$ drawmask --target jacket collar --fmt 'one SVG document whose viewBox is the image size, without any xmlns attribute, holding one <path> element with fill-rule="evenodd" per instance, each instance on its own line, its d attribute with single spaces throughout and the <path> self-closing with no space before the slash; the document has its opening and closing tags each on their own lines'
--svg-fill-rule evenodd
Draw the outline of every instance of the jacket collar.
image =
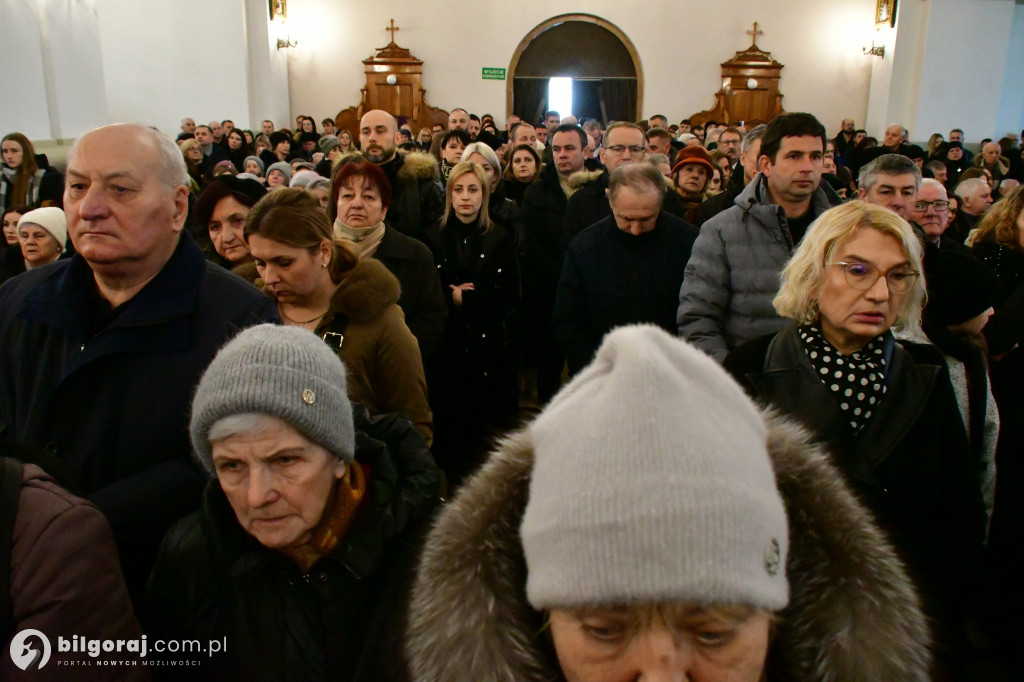
<svg viewBox="0 0 1024 682">
<path fill-rule="evenodd" d="M 131 328 L 140 329 L 173 319 L 189 315 L 195 308 L 206 262 L 199 247 L 188 233 L 183 231 L 173 254 L 157 275 L 126 303 L 123 311 L 101 335 Z M 28 295 L 18 315 L 24 319 L 63 330 L 72 339 L 87 341 L 91 324 L 89 317 L 88 291 L 95 286 L 92 269 L 79 253 L 66 262 L 66 266 L 57 268 Z"/>
<path fill-rule="evenodd" d="M 916 363 L 890 333 L 886 335 L 885 347 L 887 392 L 879 407 L 862 432 L 856 436 L 849 430 L 848 422 L 832 395 L 817 376 L 800 343 L 797 324 L 793 323 L 777 335 L 770 345 L 765 357 L 763 372 L 749 375 L 748 379 L 765 401 L 807 425 L 815 425 L 814 430 L 830 439 L 837 456 L 844 460 L 844 467 L 855 478 L 874 487 L 881 487 L 875 471 L 908 433 L 927 404 L 939 369 L 936 365 Z"/>
</svg>

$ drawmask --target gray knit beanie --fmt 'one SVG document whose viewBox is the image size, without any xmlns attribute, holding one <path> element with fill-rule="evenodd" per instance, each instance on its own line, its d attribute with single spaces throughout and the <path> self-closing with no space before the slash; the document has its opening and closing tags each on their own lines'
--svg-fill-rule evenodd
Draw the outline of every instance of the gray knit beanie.
<svg viewBox="0 0 1024 682">
<path fill-rule="evenodd" d="M 785 569 L 788 544 L 787 518 L 766 447 L 766 428 L 760 412 L 742 390 L 710 357 L 653 325 L 622 327 L 608 334 L 592 363 L 563 388 L 528 429 L 536 453 L 528 501 L 520 531 L 528 570 L 527 597 L 535 608 L 670 602 L 750 606 L 778 611 L 789 602 Z"/>
<path fill-rule="evenodd" d="M 265 170 L 265 163 L 259 156 L 251 155 L 244 158 L 243 163 L 243 170 L 247 162 L 251 160 L 255 162 L 258 166 L 262 174 Z"/>
<path fill-rule="evenodd" d="M 340 359 L 314 334 L 305 329 L 263 323 L 243 331 L 221 349 L 208 367 L 199 383 L 193 402 L 190 431 L 193 448 L 202 464 L 213 474 L 212 451 L 208 436 L 211 427 L 221 419 L 238 414 L 257 413 L 278 417 L 347 463 L 351 463 L 355 450 L 353 418 L 347 391 L 346 370 Z"/>
<path fill-rule="evenodd" d="M 266 170 L 266 177 L 268 177 L 271 172 L 275 170 L 280 171 L 285 177 L 285 182 L 286 186 L 290 182 L 292 174 L 291 165 L 285 161 L 279 161 L 269 166 Z"/>
</svg>

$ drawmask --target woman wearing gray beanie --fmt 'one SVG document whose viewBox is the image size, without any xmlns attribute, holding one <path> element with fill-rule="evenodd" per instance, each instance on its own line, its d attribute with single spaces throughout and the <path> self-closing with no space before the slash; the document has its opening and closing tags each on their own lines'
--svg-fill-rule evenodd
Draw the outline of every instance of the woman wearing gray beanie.
<svg viewBox="0 0 1024 682">
<path fill-rule="evenodd" d="M 593 363 L 567 384 L 530 426 L 505 441 L 441 514 L 426 544 L 414 589 L 406 651 L 415 680 L 616 680 L 685 679 L 695 682 L 781 680 L 927 680 L 928 676 L 928 631 L 914 591 L 897 556 L 825 457 L 798 426 L 758 409 L 711 358 L 653 326 L 623 327 L 608 334 Z"/>
<path fill-rule="evenodd" d="M 347 396 L 345 366 L 321 340 L 302 329 L 263 324 L 243 331 L 216 355 L 198 385 L 192 407 L 190 433 L 196 458 L 211 476 L 202 509 L 174 526 L 165 539 L 149 585 L 146 632 L 153 638 L 218 642 L 188 679 L 249 680 L 322 679 L 383 681 L 407 679 L 401 657 L 392 654 L 400 649 L 404 607 L 416 547 L 437 495 L 440 475 L 425 444 L 407 420 L 395 414 L 371 419 L 362 408 L 354 410 Z"/>
</svg>

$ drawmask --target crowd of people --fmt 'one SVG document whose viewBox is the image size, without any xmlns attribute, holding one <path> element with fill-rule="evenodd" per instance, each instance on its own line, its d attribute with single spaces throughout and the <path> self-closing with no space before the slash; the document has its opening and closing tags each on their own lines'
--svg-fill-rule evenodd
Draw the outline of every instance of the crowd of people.
<svg viewBox="0 0 1024 682">
<path fill-rule="evenodd" d="M 548 110 L 538 122 L 452 110 L 446 125 L 417 130 L 386 111 L 367 111 L 353 132 L 301 115 L 290 130 L 265 119 L 258 131 L 184 118 L 176 141 L 152 128 L 121 123 L 92 130 L 74 142 L 63 176 L 18 132 L 2 138 L 0 280 L 0 500 L 0 544 L 9 549 L 10 605 L 0 600 L 3 640 L 30 628 L 51 637 L 224 641 L 188 678 L 399 680 L 643 678 L 665 674 L 705 680 L 815 679 L 1002 680 L 1020 675 L 1013 653 L 1024 640 L 1014 550 L 1024 538 L 1024 419 L 1024 155 L 1014 134 L 967 149 L 961 129 L 916 146 L 903 126 L 889 125 L 880 143 L 846 118 L 835 137 L 809 112 L 739 126 L 691 120 L 583 121 Z M 111 667 L 89 671 L 94 679 L 180 677 L 180 669 Z M 34 651 L 20 639 L 0 659 L 4 678 Z M 188 657 L 167 652 L 152 656 L 170 665 Z"/>
</svg>

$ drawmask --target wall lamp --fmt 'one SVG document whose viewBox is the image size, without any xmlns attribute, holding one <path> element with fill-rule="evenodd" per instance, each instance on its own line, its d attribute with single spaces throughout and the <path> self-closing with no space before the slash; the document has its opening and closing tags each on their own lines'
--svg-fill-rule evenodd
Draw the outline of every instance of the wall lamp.
<svg viewBox="0 0 1024 682">
<path fill-rule="evenodd" d="M 875 56 L 884 58 L 885 50 L 885 45 L 880 45 L 876 46 L 873 40 L 870 47 L 865 46 L 861 49 L 865 55 Z"/>
</svg>

